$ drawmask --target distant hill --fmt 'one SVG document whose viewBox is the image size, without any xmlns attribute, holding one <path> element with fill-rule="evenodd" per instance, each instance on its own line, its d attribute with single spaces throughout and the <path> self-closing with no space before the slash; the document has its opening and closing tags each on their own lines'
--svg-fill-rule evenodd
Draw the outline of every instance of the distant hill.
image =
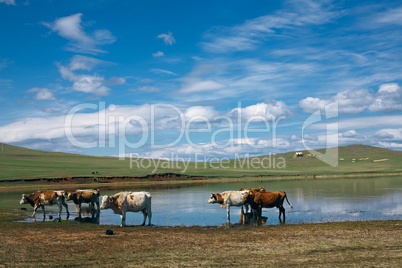
<svg viewBox="0 0 402 268">
<path fill-rule="evenodd" d="M 35 150 L 4 144 L 0 144 L 0 175 L 0 180 L 30 179 L 41 178 L 70 177 L 85 176 L 94 177 L 129 176 L 133 177 L 142 176 L 154 173 L 184 173 L 188 175 L 217 176 L 226 177 L 259 176 L 309 175 L 316 174 L 320 175 L 341 174 L 372 173 L 381 173 L 402 172 L 402 152 L 365 145 L 352 145 L 338 147 L 339 156 L 337 168 L 330 166 L 323 162 L 316 156 L 307 156 L 308 151 L 303 151 L 304 157 L 294 157 L 294 152 L 248 158 L 227 160 L 222 162 L 205 163 L 201 162 L 190 162 L 186 170 L 183 162 L 160 161 L 157 167 L 148 160 L 136 159 L 130 169 L 130 159 L 123 160 L 113 157 L 101 157 L 64 153 Z M 142 162 L 147 168 L 138 168 L 136 164 Z M 327 149 L 320 149 L 319 152 L 324 153 Z"/>
</svg>

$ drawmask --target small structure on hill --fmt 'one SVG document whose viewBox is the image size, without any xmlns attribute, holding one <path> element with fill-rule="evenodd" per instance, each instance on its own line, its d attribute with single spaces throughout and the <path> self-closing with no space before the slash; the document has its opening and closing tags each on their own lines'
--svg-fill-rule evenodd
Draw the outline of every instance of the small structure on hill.
<svg viewBox="0 0 402 268">
<path fill-rule="evenodd" d="M 303 152 L 295 152 L 294 157 L 303 157 Z"/>
</svg>

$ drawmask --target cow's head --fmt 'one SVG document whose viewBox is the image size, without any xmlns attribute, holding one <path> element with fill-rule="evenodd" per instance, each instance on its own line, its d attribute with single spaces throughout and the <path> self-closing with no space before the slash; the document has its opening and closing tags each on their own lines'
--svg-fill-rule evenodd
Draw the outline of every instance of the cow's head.
<svg viewBox="0 0 402 268">
<path fill-rule="evenodd" d="M 261 186 L 261 187 L 257 189 L 259 192 L 266 191 L 266 189 L 265 188 Z"/>
<path fill-rule="evenodd" d="M 243 196 L 243 203 L 246 204 L 250 204 L 250 202 L 252 202 L 255 196 L 255 193 L 257 192 L 252 191 L 248 191 L 244 193 Z"/>
<path fill-rule="evenodd" d="M 112 196 L 104 195 L 106 196 L 102 196 L 102 203 L 100 207 L 100 209 L 104 210 L 105 209 L 112 208 L 112 206 L 113 206 L 115 202 L 115 198 Z"/>
<path fill-rule="evenodd" d="M 78 195 L 75 193 L 77 192 L 67 192 L 66 194 L 65 192 L 66 201 L 69 201 L 74 199 L 74 196 Z"/>
<path fill-rule="evenodd" d="M 223 202 L 223 199 L 221 195 L 217 193 L 218 194 L 211 193 L 211 196 L 209 200 L 208 199 L 208 203 L 219 203 Z"/>
<path fill-rule="evenodd" d="M 28 202 L 26 198 L 26 195 L 24 194 L 22 194 L 22 197 L 19 203 L 20 204 L 27 204 Z"/>
<path fill-rule="evenodd" d="M 208 203 L 216 203 L 217 201 L 217 199 L 216 194 L 212 193 L 211 192 L 211 196 L 209 200 L 208 199 Z"/>
</svg>

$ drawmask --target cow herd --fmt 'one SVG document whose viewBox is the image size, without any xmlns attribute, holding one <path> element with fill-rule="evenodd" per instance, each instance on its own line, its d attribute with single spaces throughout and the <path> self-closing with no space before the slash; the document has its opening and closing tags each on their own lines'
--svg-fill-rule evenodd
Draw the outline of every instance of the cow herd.
<svg viewBox="0 0 402 268">
<path fill-rule="evenodd" d="M 148 225 L 151 225 L 152 214 L 151 207 L 151 194 L 148 192 L 121 192 L 110 196 L 106 195 L 102 197 L 101 205 L 99 205 L 100 194 L 99 190 L 54 191 L 53 191 L 48 190 L 44 191 L 37 191 L 28 195 L 23 194 L 19 204 L 30 204 L 34 209 L 32 216 L 34 218 L 38 208 L 42 208 L 44 220 L 45 218 L 45 205 L 57 205 L 59 209 L 58 216 L 59 220 L 63 205 L 67 213 L 67 219 L 70 215 L 66 201 L 73 201 L 76 206 L 77 215 L 81 218 L 81 207 L 82 203 L 88 203 L 93 217 L 95 214 L 99 216 L 101 210 L 112 209 L 114 213 L 121 215 L 121 227 L 126 226 L 126 212 L 142 212 L 144 217 L 142 225 L 144 226 L 148 217 Z M 220 193 L 212 194 L 208 201 L 209 204 L 217 203 L 227 210 L 227 223 L 230 224 L 230 206 L 241 207 L 241 212 L 240 223 L 254 223 L 258 222 L 267 217 L 262 217 L 262 208 L 271 208 L 275 207 L 279 208 L 279 219 L 282 223 L 281 215 L 283 215 L 283 223 L 285 220 L 285 209 L 283 206 L 285 199 L 291 208 L 293 208 L 289 202 L 286 193 L 282 191 L 275 192 L 267 191 L 262 187 L 258 188 L 242 188 L 237 191 L 227 191 Z M 251 212 L 248 211 L 251 206 Z"/>
</svg>

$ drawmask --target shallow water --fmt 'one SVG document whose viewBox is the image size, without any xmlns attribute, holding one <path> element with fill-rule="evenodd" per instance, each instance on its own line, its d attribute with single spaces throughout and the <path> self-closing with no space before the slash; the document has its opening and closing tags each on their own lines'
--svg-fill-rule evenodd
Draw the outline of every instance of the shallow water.
<svg viewBox="0 0 402 268">
<path fill-rule="evenodd" d="M 128 189 L 116 188 L 101 189 L 101 195 L 110 195 L 122 191 L 149 191 L 152 195 L 152 224 L 159 226 L 188 226 L 197 225 L 204 226 L 213 225 L 218 226 L 226 223 L 226 210 L 217 204 L 207 204 L 211 192 L 222 192 L 228 190 L 236 190 L 243 187 L 258 187 L 263 186 L 268 190 L 277 191 L 282 190 L 286 191 L 288 198 L 294 209 L 290 208 L 285 201 L 284 205 L 286 212 L 286 224 L 350 221 L 381 220 L 402 219 L 402 177 L 379 177 L 377 178 L 359 178 L 312 180 L 257 182 L 210 183 L 172 187 L 171 185 L 166 188 L 161 187 L 143 188 L 138 189 L 133 187 Z M 22 192 L 18 190 L 8 192 L 0 192 L 0 208 L 15 208 L 22 207 L 27 209 L 27 215 L 32 215 L 33 209 L 30 205 L 18 205 Z M 120 215 L 113 214 L 111 209 L 100 211 L 100 217 L 93 221 L 103 224 L 121 225 Z M 268 217 L 267 225 L 279 224 L 279 211 L 276 207 L 269 209 L 263 209 L 263 215 Z M 144 219 L 142 213 L 132 213 L 128 212 L 126 221 L 127 225 L 140 225 Z M 238 223 L 240 215 L 240 207 L 231 207 L 231 223 Z M 57 207 L 50 206 L 45 207 L 47 213 L 46 220 L 50 220 L 48 216 L 57 217 Z M 76 216 L 74 203 L 68 202 L 71 215 L 69 220 L 73 220 Z M 42 212 L 38 209 L 36 221 L 42 220 Z M 63 207 L 62 220 L 66 219 L 66 214 Z M 29 218 L 24 221 L 32 222 L 33 218 Z"/>
</svg>

